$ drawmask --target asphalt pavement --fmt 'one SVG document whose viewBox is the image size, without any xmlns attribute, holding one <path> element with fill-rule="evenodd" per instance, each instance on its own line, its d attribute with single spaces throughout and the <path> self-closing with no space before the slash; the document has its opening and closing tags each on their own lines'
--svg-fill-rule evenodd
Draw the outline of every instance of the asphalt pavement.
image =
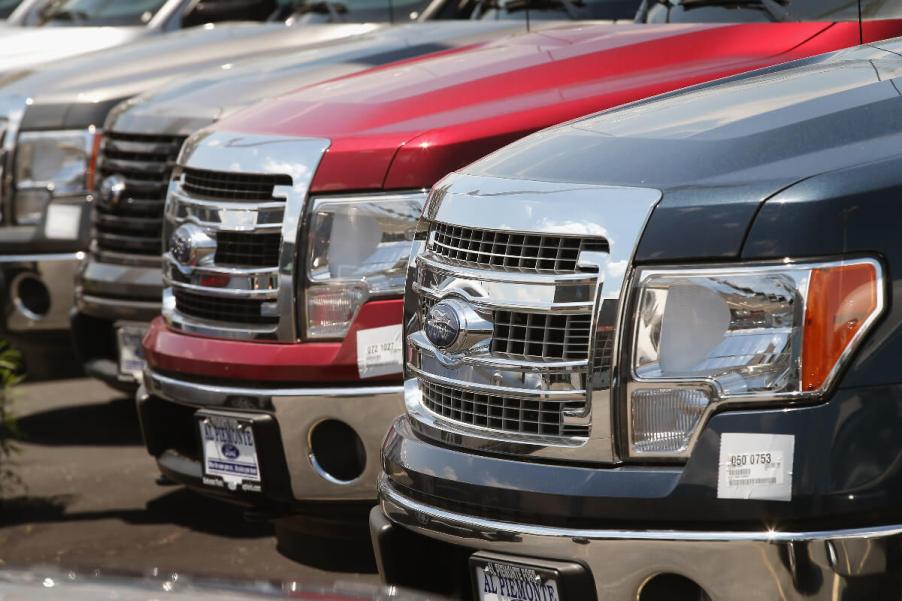
<svg viewBox="0 0 902 601">
<path fill-rule="evenodd" d="M 132 401 L 90 378 L 22 385 L 16 405 L 22 439 L 13 466 L 23 485 L 5 491 L 0 502 L 0 566 L 50 565 L 79 570 L 100 569 L 109 572 L 149 573 L 154 569 L 209 577 L 283 579 L 317 582 L 330 581 L 377 582 L 369 556 L 369 541 L 364 537 L 331 540 L 320 531 L 316 538 L 292 537 L 293 560 L 280 553 L 271 524 L 246 522 L 242 509 L 208 499 L 179 487 L 162 487 L 155 483 L 157 474 L 153 460 L 144 450 Z"/>
</svg>

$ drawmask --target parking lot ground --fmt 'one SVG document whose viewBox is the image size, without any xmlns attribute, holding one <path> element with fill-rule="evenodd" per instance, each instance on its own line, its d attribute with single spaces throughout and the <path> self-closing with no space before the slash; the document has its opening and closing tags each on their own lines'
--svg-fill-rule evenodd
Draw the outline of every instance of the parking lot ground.
<svg viewBox="0 0 902 601">
<path fill-rule="evenodd" d="M 179 487 L 161 487 L 154 482 L 157 474 L 153 460 L 144 450 L 132 401 L 91 379 L 77 379 L 20 386 L 16 407 L 22 439 L 14 467 L 25 487 L 8 491 L 0 506 L 0 565 L 52 565 L 70 569 L 96 569 L 145 573 L 153 569 L 211 577 L 285 579 L 319 582 L 335 580 L 376 583 L 378 578 L 367 561 L 347 562 L 347 558 L 364 556 L 370 542 L 364 537 L 325 545 L 321 539 L 294 539 L 291 544 L 310 560 L 301 563 L 293 561 L 278 552 L 271 524 L 245 522 L 241 509 L 205 498 Z"/>
</svg>

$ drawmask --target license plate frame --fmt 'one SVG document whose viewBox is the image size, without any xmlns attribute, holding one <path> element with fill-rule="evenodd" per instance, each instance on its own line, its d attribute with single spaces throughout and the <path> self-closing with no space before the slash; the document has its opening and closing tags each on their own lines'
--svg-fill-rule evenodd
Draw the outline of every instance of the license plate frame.
<svg viewBox="0 0 902 601">
<path fill-rule="evenodd" d="M 200 453 L 203 484 L 232 491 L 252 492 L 261 493 L 263 482 L 260 458 L 260 451 L 252 417 L 204 410 L 195 415 Z"/>
<path fill-rule="evenodd" d="M 567 597 L 561 584 L 562 575 L 557 569 L 549 567 L 544 560 L 478 553 L 471 556 L 469 561 L 473 582 L 474 598 L 478 601 L 508 601 L 531 598 L 537 601 L 567 601 Z M 533 587 L 533 597 L 507 594 L 516 590 L 522 581 L 524 587 L 528 585 Z M 509 578 L 509 576 L 519 574 L 519 578 Z"/>
<path fill-rule="evenodd" d="M 119 380 L 128 382 L 133 381 L 138 383 L 142 381 L 144 368 L 146 364 L 143 349 L 143 340 L 148 330 L 148 324 L 137 322 L 118 322 L 114 325 L 116 334 L 117 350 L 117 374 Z"/>
</svg>

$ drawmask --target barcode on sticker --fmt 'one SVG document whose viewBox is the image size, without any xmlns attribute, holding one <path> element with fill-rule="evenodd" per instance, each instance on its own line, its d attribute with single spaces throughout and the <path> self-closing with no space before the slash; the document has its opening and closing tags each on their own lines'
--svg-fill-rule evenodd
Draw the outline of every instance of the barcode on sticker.
<svg viewBox="0 0 902 601">
<path fill-rule="evenodd" d="M 719 459 L 717 497 L 724 499 L 766 500 L 787 501 L 791 500 L 792 484 L 792 471 L 794 447 L 794 437 L 790 435 L 723 433 L 721 437 Z"/>
</svg>

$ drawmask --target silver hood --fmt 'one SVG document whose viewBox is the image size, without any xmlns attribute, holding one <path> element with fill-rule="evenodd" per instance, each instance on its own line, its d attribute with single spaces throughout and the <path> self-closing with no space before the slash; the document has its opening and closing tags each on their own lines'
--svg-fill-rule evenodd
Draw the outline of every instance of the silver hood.
<svg viewBox="0 0 902 601">
<path fill-rule="evenodd" d="M 117 48 L 69 59 L 26 72 L 21 71 L 0 76 L 0 96 L 23 96 L 31 99 L 30 113 L 42 106 L 96 105 L 130 97 L 168 82 L 177 76 L 251 57 L 273 57 L 305 47 L 375 30 L 385 26 L 374 24 L 334 24 L 290 27 L 280 23 L 258 24 L 249 23 L 209 26 L 152 37 Z M 80 126 L 88 124 L 70 123 L 56 126 Z"/>
<path fill-rule="evenodd" d="M 283 56 L 244 60 L 182 77 L 167 85 L 122 103 L 111 114 L 105 128 L 110 131 L 175 135 L 187 135 L 255 102 L 284 94 L 300 87 L 402 59 L 476 43 L 524 31 L 522 23 L 507 21 L 436 21 L 384 28 L 349 39 L 323 44 Z"/>
<path fill-rule="evenodd" d="M 154 32 L 144 27 L 88 27 L 52 28 L 15 27 L 0 23 L 0 72 L 32 68 L 39 65 L 124 44 L 135 39 Z"/>
</svg>

